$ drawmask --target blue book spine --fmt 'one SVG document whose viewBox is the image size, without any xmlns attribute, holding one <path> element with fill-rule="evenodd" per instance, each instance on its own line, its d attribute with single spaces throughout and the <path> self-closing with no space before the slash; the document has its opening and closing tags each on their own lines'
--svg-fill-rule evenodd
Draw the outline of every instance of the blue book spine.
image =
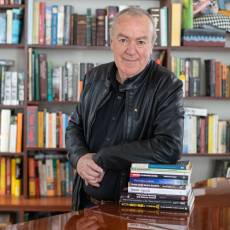
<svg viewBox="0 0 230 230">
<path fill-rule="evenodd" d="M 48 62 L 48 69 L 47 84 L 47 100 L 50 101 L 48 102 L 53 101 L 53 97 L 52 94 L 53 96 L 53 92 L 52 85 L 53 85 L 52 80 L 52 72 L 53 68 L 51 62 Z"/>
<path fill-rule="evenodd" d="M 6 43 L 6 12 L 0 12 L 0 44 L 2 44 Z"/>
<path fill-rule="evenodd" d="M 22 9 L 13 9 L 13 14 L 12 31 L 12 44 L 19 44 L 20 40 L 21 33 L 22 27 Z"/>
<path fill-rule="evenodd" d="M 148 163 L 150 164 L 146 163 L 132 163 L 132 168 L 150 169 L 166 169 L 183 170 L 190 169 L 190 162 L 188 161 L 181 161 L 176 164 L 154 164 Z"/>
<path fill-rule="evenodd" d="M 174 179 L 168 179 L 152 178 L 146 177 L 138 178 L 134 178 L 130 177 L 130 182 L 133 183 L 138 183 L 142 184 L 143 183 L 150 184 L 167 185 L 186 185 L 188 184 L 188 180 Z"/>
<path fill-rule="evenodd" d="M 57 5 L 53 5 L 52 8 L 51 29 L 51 43 L 52 45 L 56 45 L 57 43 L 57 31 L 58 15 L 58 7 Z"/>
</svg>

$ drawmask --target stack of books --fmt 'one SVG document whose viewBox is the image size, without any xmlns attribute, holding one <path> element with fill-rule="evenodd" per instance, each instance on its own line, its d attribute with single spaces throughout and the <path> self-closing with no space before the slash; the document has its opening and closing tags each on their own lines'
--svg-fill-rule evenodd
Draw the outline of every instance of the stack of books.
<svg viewBox="0 0 230 230">
<path fill-rule="evenodd" d="M 192 165 L 190 161 L 180 161 L 176 164 L 157 164 L 137 163 L 133 163 L 131 166 L 129 182 L 127 191 L 123 191 L 120 197 L 120 203 L 122 206 L 135 207 L 140 207 L 153 208 L 161 210 L 177 210 L 189 212 L 193 208 L 194 198 L 190 181 L 192 169 Z"/>
</svg>

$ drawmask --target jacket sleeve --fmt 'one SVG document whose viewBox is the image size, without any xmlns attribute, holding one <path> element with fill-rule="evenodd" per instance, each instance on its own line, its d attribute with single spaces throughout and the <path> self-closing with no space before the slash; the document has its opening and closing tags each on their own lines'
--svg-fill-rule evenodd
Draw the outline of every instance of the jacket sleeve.
<svg viewBox="0 0 230 230">
<path fill-rule="evenodd" d="M 89 150 L 86 143 L 85 138 L 83 126 L 82 111 L 82 103 L 81 103 L 84 92 L 85 84 L 86 86 L 85 79 L 84 81 L 83 92 L 81 96 L 80 102 L 78 103 L 74 112 L 72 113 L 67 126 L 66 131 L 65 139 L 67 151 L 68 151 L 68 157 L 72 166 L 76 169 L 77 162 L 80 157 L 89 152 Z"/>
<path fill-rule="evenodd" d="M 102 148 L 92 159 L 105 170 L 109 169 L 114 170 L 120 170 L 129 169 L 131 162 L 150 163 L 176 163 L 180 156 L 183 140 L 183 125 L 184 117 L 183 98 L 182 83 L 179 79 L 175 79 L 163 85 L 164 89 L 159 91 L 157 98 L 158 102 L 157 112 L 153 124 L 149 124 L 153 129 L 153 133 L 151 138 L 143 140 L 138 140 L 123 144 Z"/>
</svg>

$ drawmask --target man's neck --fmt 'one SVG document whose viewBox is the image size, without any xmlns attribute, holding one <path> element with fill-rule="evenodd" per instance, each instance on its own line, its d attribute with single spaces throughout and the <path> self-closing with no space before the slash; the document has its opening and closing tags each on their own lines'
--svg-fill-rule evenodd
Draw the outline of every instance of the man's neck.
<svg viewBox="0 0 230 230">
<path fill-rule="evenodd" d="M 116 73 L 116 80 L 121 84 L 123 84 L 126 79 L 125 78 L 121 78 L 121 77 L 118 71 Z"/>
</svg>

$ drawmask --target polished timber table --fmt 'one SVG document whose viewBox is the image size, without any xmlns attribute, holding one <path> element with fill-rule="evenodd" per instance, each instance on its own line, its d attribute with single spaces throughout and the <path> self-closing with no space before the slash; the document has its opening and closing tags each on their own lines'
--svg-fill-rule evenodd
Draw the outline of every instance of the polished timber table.
<svg viewBox="0 0 230 230">
<path fill-rule="evenodd" d="M 5 229 L 12 230 L 18 229 L 45 230 L 67 230 L 71 229 L 88 230 L 104 229 L 115 230 L 121 230 L 126 229 L 130 230 L 143 229 L 173 229 L 177 230 L 184 229 L 188 229 L 197 230 L 201 229 L 208 230 L 230 230 L 230 179 L 222 178 L 214 178 L 204 181 L 195 184 L 194 189 L 195 194 L 197 194 L 194 207 L 190 213 L 167 211 L 160 211 L 151 209 L 129 208 L 122 207 L 116 204 L 105 204 L 86 209 L 80 213 L 74 212 L 59 215 L 55 216 L 9 226 Z"/>
</svg>

